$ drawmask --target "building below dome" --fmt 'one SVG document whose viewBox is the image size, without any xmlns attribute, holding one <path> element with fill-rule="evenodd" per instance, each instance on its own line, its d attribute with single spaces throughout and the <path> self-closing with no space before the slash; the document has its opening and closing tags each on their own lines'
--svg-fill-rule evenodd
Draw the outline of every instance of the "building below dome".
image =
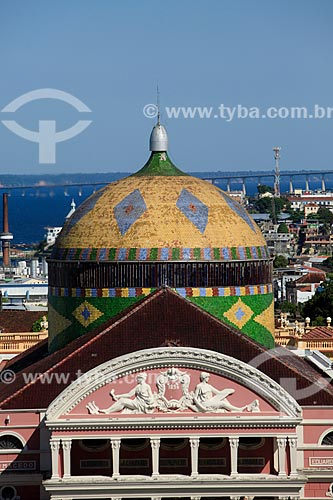
<svg viewBox="0 0 333 500">
<path fill-rule="evenodd" d="M 0 378 L 0 411 L 3 421 L 0 444 L 3 453 L 0 492 L 3 498 L 52 500 L 133 499 L 233 500 L 252 496 L 259 500 L 321 500 L 332 496 L 333 388 L 329 381 L 325 382 L 316 369 L 291 352 L 270 351 L 229 325 L 223 323 L 171 290 L 167 288 L 158 290 L 104 325 L 80 337 L 54 353 L 47 352 L 47 342 L 42 342 L 8 363 Z"/>
<path fill-rule="evenodd" d="M 66 223 L 58 238 L 49 262 L 49 308 L 50 324 L 49 335 L 50 349 L 54 350 L 105 322 L 160 287 L 167 286 L 216 317 L 229 324 L 268 347 L 274 346 L 273 334 L 274 326 L 271 264 L 265 241 L 259 229 L 243 207 L 214 185 L 184 173 L 174 165 L 166 151 L 160 149 L 168 144 L 165 128 L 158 124 L 153 129 L 150 144 L 152 152 L 146 164 L 135 174 L 106 186 L 85 200 Z"/>
</svg>

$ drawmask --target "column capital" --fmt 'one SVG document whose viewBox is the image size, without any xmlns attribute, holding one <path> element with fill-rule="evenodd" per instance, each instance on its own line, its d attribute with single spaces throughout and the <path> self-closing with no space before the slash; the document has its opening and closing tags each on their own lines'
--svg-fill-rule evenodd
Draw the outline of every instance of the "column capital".
<svg viewBox="0 0 333 500">
<path fill-rule="evenodd" d="M 50 447 L 52 451 L 59 451 L 60 447 L 60 438 L 51 438 L 50 441 Z"/>
<path fill-rule="evenodd" d="M 229 437 L 229 441 L 231 449 L 232 448 L 238 448 L 239 442 L 239 437 Z"/>
<path fill-rule="evenodd" d="M 72 443 L 72 439 L 70 438 L 62 438 L 61 441 L 63 450 L 70 450 L 71 448 Z"/>
<path fill-rule="evenodd" d="M 293 448 L 297 448 L 297 437 L 288 437 L 289 446 Z"/>
<path fill-rule="evenodd" d="M 285 448 L 287 443 L 287 437 L 277 437 L 277 443 L 279 448 Z"/>
<path fill-rule="evenodd" d="M 160 446 L 160 438 L 150 438 L 150 440 L 151 448 L 156 449 L 158 449 Z"/>
<path fill-rule="evenodd" d="M 114 449 L 119 449 L 121 445 L 121 438 L 111 438 L 110 440 L 111 448 Z"/>
<path fill-rule="evenodd" d="M 200 444 L 200 439 L 199 437 L 189 438 L 190 446 L 192 448 L 198 448 Z"/>
</svg>

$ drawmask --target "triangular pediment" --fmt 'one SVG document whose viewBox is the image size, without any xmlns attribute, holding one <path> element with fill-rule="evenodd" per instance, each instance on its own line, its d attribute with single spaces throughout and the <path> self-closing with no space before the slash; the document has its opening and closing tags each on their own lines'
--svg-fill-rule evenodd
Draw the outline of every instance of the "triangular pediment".
<svg viewBox="0 0 333 500">
<path fill-rule="evenodd" d="M 228 419 L 237 417 L 242 420 L 262 421 L 290 419 L 300 418 L 301 409 L 294 399 L 278 384 L 257 369 L 236 359 L 216 352 L 191 348 L 175 348 L 160 348 L 138 351 L 103 364 L 83 375 L 60 394 L 50 406 L 47 412 L 48 425 L 66 423 L 70 421 L 97 423 L 97 421 L 115 424 L 133 423 L 137 421 L 163 421 L 167 418 L 186 421 L 202 419 Z"/>
</svg>

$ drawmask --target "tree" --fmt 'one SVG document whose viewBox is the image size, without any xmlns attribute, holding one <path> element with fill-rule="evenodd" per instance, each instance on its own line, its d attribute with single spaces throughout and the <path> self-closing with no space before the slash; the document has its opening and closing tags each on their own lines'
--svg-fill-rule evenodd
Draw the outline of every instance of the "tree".
<svg viewBox="0 0 333 500">
<path fill-rule="evenodd" d="M 273 267 L 276 268 L 283 268 L 288 266 L 288 259 L 282 255 L 277 255 L 274 259 L 273 263 Z"/>
<path fill-rule="evenodd" d="M 333 268 L 333 258 L 331 257 L 329 257 L 323 261 L 322 264 L 322 265 L 328 267 L 331 271 Z"/>
<path fill-rule="evenodd" d="M 324 207 L 320 207 L 317 212 L 316 217 L 321 223 L 327 223 L 332 226 L 333 222 L 333 214 L 329 209 Z"/>
<path fill-rule="evenodd" d="M 326 317 L 332 316 L 333 306 L 333 281 L 325 281 L 316 291 L 315 295 L 308 301 L 304 305 L 303 311 L 304 317 L 308 317 L 311 318 L 312 325 L 321 324 L 326 324 Z"/>
<path fill-rule="evenodd" d="M 264 184 L 258 184 L 257 189 L 259 194 L 272 193 L 272 195 L 274 191 L 273 188 Z"/>
<path fill-rule="evenodd" d="M 44 330 L 45 326 L 44 326 L 47 319 L 47 318 L 45 315 L 34 322 L 32 326 L 32 331 L 35 332 L 39 332 Z"/>
<path fill-rule="evenodd" d="M 278 228 L 277 232 L 281 234 L 282 233 L 284 234 L 289 233 L 288 227 L 286 223 L 284 223 L 284 222 L 280 224 Z"/>
</svg>

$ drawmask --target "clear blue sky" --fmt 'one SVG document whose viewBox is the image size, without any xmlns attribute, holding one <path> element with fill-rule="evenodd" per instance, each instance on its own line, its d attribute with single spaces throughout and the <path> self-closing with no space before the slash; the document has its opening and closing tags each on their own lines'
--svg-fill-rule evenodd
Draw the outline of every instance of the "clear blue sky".
<svg viewBox="0 0 333 500">
<path fill-rule="evenodd" d="M 160 86 L 162 119 L 168 130 L 171 156 L 178 166 L 186 171 L 211 171 L 271 169 L 274 164 L 272 146 L 281 145 L 281 169 L 333 169 L 332 159 L 333 113 L 331 119 L 235 119 L 228 123 L 222 119 L 174 119 L 166 117 L 165 106 L 224 106 L 274 107 L 307 106 L 311 111 L 315 104 L 333 108 L 333 2 L 329 0 L 168 0 L 118 0 L 34 0 L 28 1 L 2 0 L 0 6 L 0 110 L 15 98 L 34 89 L 52 88 L 71 93 L 80 99 L 93 111 L 89 114 L 80 114 L 64 102 L 47 100 L 31 102 L 13 114 L 0 113 L 0 119 L 14 119 L 24 127 L 37 130 L 39 120 L 55 119 L 59 130 L 66 129 L 80 119 L 93 119 L 92 125 L 74 139 L 57 145 L 57 160 L 55 164 L 43 165 L 38 163 L 38 145 L 16 136 L 0 123 L 0 173 L 120 172 L 135 172 L 148 158 L 148 139 L 154 121 L 144 117 L 142 110 L 145 104 L 156 102 L 156 83 Z"/>
</svg>

